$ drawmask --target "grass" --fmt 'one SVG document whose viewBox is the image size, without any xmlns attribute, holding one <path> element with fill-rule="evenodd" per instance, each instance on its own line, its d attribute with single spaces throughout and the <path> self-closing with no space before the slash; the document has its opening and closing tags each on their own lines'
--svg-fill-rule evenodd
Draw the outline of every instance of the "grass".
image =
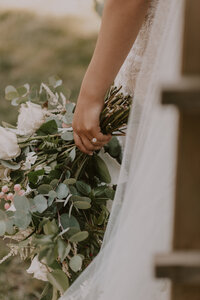
<svg viewBox="0 0 200 300">
<path fill-rule="evenodd" d="M 29 264 L 21 261 L 19 257 L 12 257 L 0 266 L 0 300 L 34 300 L 38 299 L 43 287 L 43 282 L 33 279 L 30 275 L 26 273 L 26 269 L 28 268 Z M 1 257 L 7 253 L 7 248 L 4 241 L 0 240 L 0 255 Z"/>
<path fill-rule="evenodd" d="M 71 88 L 71 99 L 76 100 L 83 76 L 91 57 L 94 48 L 96 37 L 83 37 L 73 31 L 73 21 L 66 19 L 58 19 L 38 17 L 29 13 L 8 11 L 0 14 L 0 123 L 2 120 L 11 123 L 16 123 L 17 109 L 12 107 L 4 98 L 4 90 L 7 85 L 19 86 L 27 82 L 39 84 L 42 81 L 46 81 L 50 75 L 57 74 L 62 78 L 66 87 Z M 33 279 L 25 272 L 29 265 L 23 262 L 17 257 L 8 260 L 0 266 L 0 300 L 34 300 L 38 299 L 43 283 Z M 0 240 L 0 260 L 8 251 L 4 241 Z"/>
<path fill-rule="evenodd" d="M 18 86 L 27 82 L 39 84 L 42 81 L 46 81 L 50 75 L 58 74 L 63 79 L 64 83 L 71 91 L 72 100 L 76 100 L 83 75 L 90 60 L 94 48 L 96 37 L 92 36 L 87 38 L 74 32 L 74 21 L 67 19 L 58 19 L 39 17 L 29 13 L 19 12 L 8 12 L 0 13 L 0 123 L 2 120 L 13 123 L 16 121 L 16 109 L 13 109 L 4 99 L 4 89 L 9 84 Z"/>
</svg>

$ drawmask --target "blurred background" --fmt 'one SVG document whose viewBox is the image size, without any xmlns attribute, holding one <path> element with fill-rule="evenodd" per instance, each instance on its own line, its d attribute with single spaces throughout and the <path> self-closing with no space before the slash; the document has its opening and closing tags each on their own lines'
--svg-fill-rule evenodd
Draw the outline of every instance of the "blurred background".
<svg viewBox="0 0 200 300">
<path fill-rule="evenodd" d="M 3 121 L 14 124 L 16 122 L 17 108 L 12 107 L 9 102 L 4 99 L 4 90 L 7 85 L 19 86 L 26 83 L 34 83 L 38 84 L 42 81 L 47 81 L 48 77 L 56 74 L 63 79 L 64 85 L 71 90 L 71 100 L 76 101 L 82 79 L 93 52 L 100 24 L 100 16 L 102 5 L 98 0 L 11 0 L 0 0 L 0 123 Z M 21 262 L 19 258 L 12 258 L 0 265 L 0 300 L 34 300 L 38 299 L 44 283 L 32 279 L 31 275 L 26 274 L 28 263 Z M 0 259 L 9 252 L 3 240 L 0 240 Z"/>
</svg>

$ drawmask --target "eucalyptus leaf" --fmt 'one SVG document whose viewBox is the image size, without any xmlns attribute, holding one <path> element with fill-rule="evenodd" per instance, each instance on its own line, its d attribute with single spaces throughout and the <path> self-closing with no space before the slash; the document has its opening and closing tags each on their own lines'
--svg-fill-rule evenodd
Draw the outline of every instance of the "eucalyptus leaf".
<svg viewBox="0 0 200 300">
<path fill-rule="evenodd" d="M 72 270 L 72 271 L 77 272 L 81 270 L 82 266 L 82 258 L 78 255 L 76 255 L 72 257 L 69 262 L 69 265 Z"/>
<path fill-rule="evenodd" d="M 79 232 L 70 237 L 69 240 L 71 242 L 80 242 L 88 238 L 89 235 L 87 231 L 82 231 L 80 232 Z"/>
<path fill-rule="evenodd" d="M 107 166 L 103 160 L 99 156 L 95 155 L 94 154 L 93 159 L 96 172 L 96 176 L 99 177 L 100 180 L 106 183 L 110 183 L 111 181 L 111 177 Z"/>
<path fill-rule="evenodd" d="M 39 186 L 38 189 L 38 193 L 41 194 L 47 194 L 52 190 L 52 186 L 47 184 L 43 184 Z"/>
<path fill-rule="evenodd" d="M 44 246 L 48 245 L 52 245 L 52 242 L 54 235 L 49 235 L 39 234 L 41 235 L 36 235 L 34 239 L 34 244 L 42 246 L 44 245 Z"/>
<path fill-rule="evenodd" d="M 73 132 L 65 131 L 67 132 L 65 132 L 61 134 L 61 138 L 65 141 L 72 141 L 74 139 Z"/>
<path fill-rule="evenodd" d="M 9 100 L 10 101 L 14 99 L 19 97 L 19 95 L 16 88 L 13 86 L 10 85 L 6 87 L 5 90 L 5 96 L 6 100 Z"/>
<path fill-rule="evenodd" d="M 22 211 L 16 211 L 14 217 L 14 223 L 18 228 L 26 230 L 29 225 L 31 221 L 32 220 L 31 215 L 30 213 L 25 213 Z"/>
<path fill-rule="evenodd" d="M 37 212 L 37 208 L 35 204 L 34 199 L 29 199 L 30 207 L 30 212 L 32 213 Z"/>
<path fill-rule="evenodd" d="M 58 179 L 54 179 L 50 182 L 50 186 L 51 185 L 54 190 L 58 184 L 59 180 Z"/>
<path fill-rule="evenodd" d="M 69 185 L 69 189 L 71 194 L 74 195 L 79 195 L 79 193 L 76 188 L 72 185 Z"/>
<path fill-rule="evenodd" d="M 24 197 L 26 196 L 21 196 L 17 195 L 14 198 L 14 205 L 16 209 L 16 211 L 19 211 L 23 213 L 28 213 L 30 210 L 30 203 L 28 199 L 29 198 Z"/>
<path fill-rule="evenodd" d="M 0 221 L 6 221 L 7 217 L 6 213 L 4 211 L 0 210 Z"/>
<path fill-rule="evenodd" d="M 74 114 L 71 112 L 67 112 L 64 116 L 63 121 L 65 122 L 63 123 L 70 124 L 72 123 Z"/>
<path fill-rule="evenodd" d="M 38 195 L 34 197 L 34 203 L 36 207 L 38 212 L 41 213 L 42 213 L 46 210 L 48 206 L 47 205 L 47 200 L 44 196 L 40 195 Z"/>
<path fill-rule="evenodd" d="M 8 219 L 7 219 L 5 223 L 6 227 L 6 232 L 10 235 L 14 234 L 15 231 L 13 226 L 14 224 L 14 219 L 12 218 Z"/>
<path fill-rule="evenodd" d="M 3 236 L 5 234 L 6 230 L 6 223 L 7 217 L 5 213 L 5 212 L 0 210 L 0 236 Z"/>
<path fill-rule="evenodd" d="M 66 244 L 66 242 L 60 238 L 59 238 L 57 242 L 58 246 L 58 254 L 61 261 L 62 262 L 63 262 L 67 255 L 68 255 L 71 248 L 71 246 Z"/>
<path fill-rule="evenodd" d="M 57 245 L 56 245 L 52 243 L 53 244 L 49 246 L 49 249 L 45 258 L 45 260 L 48 266 L 49 266 L 55 263 L 56 260 L 58 256 L 58 250 Z"/>
<path fill-rule="evenodd" d="M 4 236 L 6 231 L 6 224 L 4 220 L 0 220 L 0 236 Z"/>
<path fill-rule="evenodd" d="M 117 137 L 112 137 L 112 139 L 108 142 L 110 143 L 106 144 L 105 149 L 112 157 L 116 158 L 120 156 L 121 152 L 121 147 L 119 143 L 119 141 Z"/>
<path fill-rule="evenodd" d="M 89 185 L 82 181 L 77 181 L 76 184 L 77 190 L 82 194 L 88 196 L 91 192 L 91 187 Z"/>
<path fill-rule="evenodd" d="M 75 201 L 74 203 L 74 207 L 78 208 L 79 209 L 84 209 L 82 210 L 87 209 L 91 208 L 91 204 L 85 201 Z"/>
<path fill-rule="evenodd" d="M 72 102 L 68 102 L 67 104 L 66 102 L 66 109 L 67 113 L 72 113 L 74 109 L 75 105 L 76 104 Z"/>
<path fill-rule="evenodd" d="M 71 201 L 75 202 L 80 201 L 84 202 L 91 203 L 91 199 L 89 197 L 85 197 L 77 195 L 72 195 L 70 199 Z"/>
<path fill-rule="evenodd" d="M 46 235 L 50 235 L 53 234 L 51 235 L 58 233 L 58 227 L 54 218 L 52 221 L 48 221 L 45 225 L 44 223 L 43 230 L 44 228 L 44 232 Z"/>
<path fill-rule="evenodd" d="M 17 91 L 20 97 L 24 96 L 28 93 L 30 89 L 30 85 L 28 84 L 26 84 L 17 88 Z"/>
<path fill-rule="evenodd" d="M 66 214 L 62 214 L 60 218 L 60 220 L 61 224 L 64 229 L 71 228 L 75 227 L 76 228 L 79 230 L 80 230 L 80 226 L 79 223 L 75 217 L 71 215 L 70 217 L 69 214 L 65 213 Z"/>
<path fill-rule="evenodd" d="M 69 286 L 69 282 L 68 278 L 65 273 L 61 270 L 55 270 L 50 273 L 47 274 L 47 277 L 49 281 L 56 289 L 60 291 L 61 295 L 62 294 L 67 290 Z"/>
<path fill-rule="evenodd" d="M 112 188 L 106 188 L 105 190 L 105 194 L 109 199 L 114 200 L 115 192 Z"/>
<path fill-rule="evenodd" d="M 57 193 L 57 197 L 60 199 L 62 199 L 66 198 L 69 193 L 69 190 L 66 184 L 62 183 L 60 183 L 57 188 L 56 193 Z"/>
<path fill-rule="evenodd" d="M 63 182 L 63 183 L 68 185 L 72 185 L 76 183 L 76 179 L 74 178 L 68 178 L 70 179 L 65 179 Z"/>
<path fill-rule="evenodd" d="M 54 200 L 57 196 L 57 193 L 56 192 L 52 190 L 52 191 L 49 192 L 48 197 L 48 206 L 51 206 Z"/>
<path fill-rule="evenodd" d="M 20 169 L 21 165 L 21 161 L 20 163 L 15 163 L 11 161 L 1 160 L 0 159 L 0 163 L 5 167 L 10 169 L 11 170 L 16 170 Z"/>
</svg>

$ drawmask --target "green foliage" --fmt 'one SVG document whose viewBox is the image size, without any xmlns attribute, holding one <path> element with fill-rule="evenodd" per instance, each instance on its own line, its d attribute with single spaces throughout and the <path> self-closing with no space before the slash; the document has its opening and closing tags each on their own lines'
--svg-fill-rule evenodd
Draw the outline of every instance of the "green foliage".
<svg viewBox="0 0 200 300">
<path fill-rule="evenodd" d="M 37 195 L 34 199 L 34 203 L 36 208 L 39 213 L 43 213 L 47 208 L 47 201 L 45 197 L 41 195 Z"/>
<path fill-rule="evenodd" d="M 70 260 L 69 265 L 70 267 L 75 273 L 81 270 L 82 266 L 82 259 L 80 255 L 77 255 L 73 256 Z"/>
<path fill-rule="evenodd" d="M 34 102 L 48 110 L 48 115 L 39 129 L 29 136 L 18 136 L 18 143 L 21 149 L 21 153 L 17 158 L 10 161 L 4 161 L 0 163 L 11 171 L 13 181 L 9 181 L 9 190 L 15 193 L 14 204 L 16 211 L 10 212 L 1 212 L 0 217 L 0 235 L 6 234 L 15 235 L 27 232 L 27 237 L 18 240 L 15 246 L 20 254 L 22 248 L 28 249 L 26 257 L 33 259 L 34 254 L 38 257 L 39 261 L 46 266 L 48 280 L 53 285 L 52 296 L 56 299 L 59 293 L 63 293 L 99 252 L 109 216 L 109 212 L 106 205 L 108 200 L 114 199 L 115 187 L 111 183 L 111 177 L 106 163 L 99 155 L 99 150 L 91 156 L 81 153 L 74 143 L 72 130 L 62 126 L 62 122 L 71 122 L 75 105 L 67 102 L 61 91 L 62 81 L 57 77 L 50 77 L 48 84 L 42 83 L 39 90 L 34 89 Z M 108 126 L 111 132 L 121 132 L 127 121 L 127 112 L 129 108 L 127 103 L 124 111 L 121 105 L 119 110 L 116 101 L 122 103 L 125 98 L 116 88 L 112 88 L 106 97 L 105 102 L 106 103 L 100 118 L 102 130 L 107 130 Z M 121 153 L 116 138 L 112 139 L 106 150 L 109 154 L 118 159 Z M 25 93 L 30 102 L 32 87 L 26 90 L 22 87 L 17 91 L 19 100 Z M 17 179 L 24 191 L 28 189 L 25 196 L 19 196 L 18 192 L 14 191 L 14 185 Z M 108 112 L 111 108 L 116 111 L 111 121 L 107 125 Z M 11 99 L 10 93 L 14 89 L 6 89 L 7 97 Z M 0 186 L 4 185 L 4 179 L 0 181 Z M 43 298 L 47 297 L 44 292 Z M 67 124 L 69 128 L 72 124 Z"/>
<path fill-rule="evenodd" d="M 57 195 L 57 196 L 59 199 L 63 199 L 66 198 L 69 192 L 69 190 L 66 184 L 62 183 L 60 184 L 59 184 L 56 191 Z"/>
<path fill-rule="evenodd" d="M 57 124 L 55 120 L 51 120 L 49 121 L 48 121 L 42 124 L 41 127 L 37 130 L 37 134 L 40 135 L 49 135 L 57 133 L 58 129 L 58 128 Z"/>
<path fill-rule="evenodd" d="M 96 172 L 96 176 L 99 177 L 100 180 L 106 183 L 110 183 L 111 182 L 111 178 L 109 172 L 109 171 L 105 163 L 99 156 L 95 155 L 94 155 L 93 159 L 95 167 Z"/>
<path fill-rule="evenodd" d="M 48 279 L 50 283 L 54 286 L 56 290 L 60 291 L 61 295 L 62 294 L 68 289 L 69 285 L 68 277 L 66 275 L 63 271 L 59 270 L 55 270 L 52 272 L 47 274 L 48 278 Z"/>
</svg>

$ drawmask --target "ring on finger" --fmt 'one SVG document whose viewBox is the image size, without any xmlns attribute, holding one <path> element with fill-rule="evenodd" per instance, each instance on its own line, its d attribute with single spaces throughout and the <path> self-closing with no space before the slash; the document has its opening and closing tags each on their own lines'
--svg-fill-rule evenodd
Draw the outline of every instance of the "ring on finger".
<svg viewBox="0 0 200 300">
<path fill-rule="evenodd" d="M 94 137 L 95 138 L 92 138 L 91 142 L 95 144 L 97 141 L 98 140 Z"/>
</svg>

